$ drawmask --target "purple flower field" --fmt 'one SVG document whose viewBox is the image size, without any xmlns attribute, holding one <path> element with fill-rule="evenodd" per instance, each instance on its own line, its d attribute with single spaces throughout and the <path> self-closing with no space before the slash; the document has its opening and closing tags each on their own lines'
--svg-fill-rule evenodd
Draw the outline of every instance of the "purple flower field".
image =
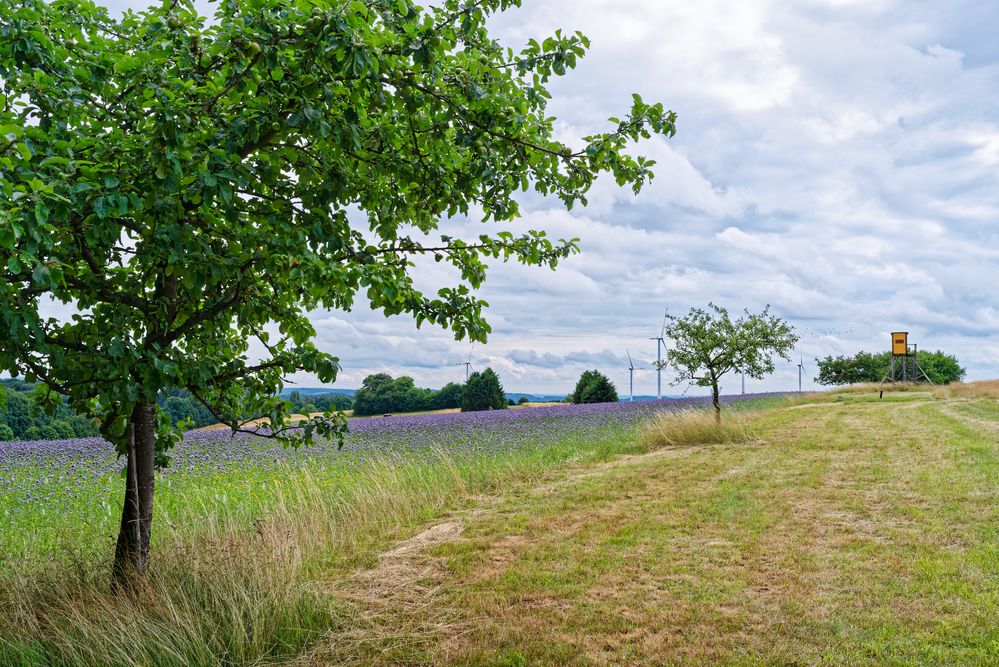
<svg viewBox="0 0 999 667">
<path fill-rule="evenodd" d="M 709 398 L 693 398 L 583 405 L 565 405 L 473 413 L 432 414 L 351 420 L 343 450 L 327 443 L 296 450 L 283 447 L 279 442 L 242 434 L 234 436 L 227 430 L 191 432 L 171 453 L 172 464 L 158 474 L 161 487 L 192 483 L 206 486 L 231 477 L 250 477 L 249 483 L 261 487 L 269 480 L 279 479 L 283 471 L 307 466 L 348 470 L 369 460 L 401 459 L 414 461 L 436 459 L 442 451 L 456 461 L 525 449 L 543 449 L 557 443 L 592 441 L 610 436 L 628 437 L 637 424 L 660 411 L 709 406 Z M 54 514 L 72 518 L 72 522 L 110 527 L 120 502 L 122 461 L 118 460 L 112 446 L 99 438 L 54 441 L 0 442 L 0 522 L 16 532 L 49 525 Z"/>
</svg>

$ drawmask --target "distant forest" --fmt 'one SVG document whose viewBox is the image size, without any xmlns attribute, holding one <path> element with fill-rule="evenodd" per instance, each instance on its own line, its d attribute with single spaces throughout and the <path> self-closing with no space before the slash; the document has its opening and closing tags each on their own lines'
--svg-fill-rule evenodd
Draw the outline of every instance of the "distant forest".
<svg viewBox="0 0 999 667">
<path fill-rule="evenodd" d="M 90 420 L 77 414 L 63 402 L 52 415 L 36 409 L 33 394 L 36 385 L 17 379 L 0 379 L 0 441 L 17 440 L 53 440 L 99 436 L 98 428 Z M 176 423 L 186 422 L 189 428 L 196 428 L 213 424 L 218 421 L 204 406 L 185 391 L 172 391 L 161 395 L 158 400 L 160 409 Z M 303 395 L 293 390 L 286 398 L 296 412 L 305 414 L 332 410 L 350 410 L 353 400 L 350 395 L 331 393 L 314 393 Z"/>
<path fill-rule="evenodd" d="M 54 414 L 49 415 L 35 408 L 35 402 L 32 394 L 35 388 L 33 384 L 16 379 L 0 379 L 0 441 L 17 440 L 53 440 L 97 436 L 99 431 L 91 421 L 78 415 L 64 403 L 59 405 Z"/>
<path fill-rule="evenodd" d="M 505 394 L 494 372 L 488 368 L 484 373 L 474 373 L 468 384 L 473 390 L 466 394 L 466 384 L 451 383 L 439 390 L 418 388 L 411 377 L 404 376 L 397 378 L 382 373 L 369 375 L 354 396 L 337 392 L 324 393 L 311 390 L 306 392 L 292 391 L 283 397 L 291 406 L 293 412 L 306 415 L 334 410 L 353 410 L 357 416 L 461 408 L 465 410 L 498 409 L 514 404 Z M 53 440 L 99 436 L 98 427 L 86 418 L 76 414 L 63 402 L 51 416 L 36 408 L 33 394 L 36 385 L 17 379 L 0 379 L 0 441 L 17 440 Z M 189 428 L 197 428 L 217 423 L 217 419 L 187 391 L 176 390 L 161 394 L 158 400 L 159 408 L 176 423 L 184 423 Z M 519 402 L 527 402 L 527 398 L 520 395 Z"/>
<path fill-rule="evenodd" d="M 160 397 L 158 401 L 161 410 L 168 415 L 176 424 L 186 420 L 190 424 L 189 428 L 198 428 L 219 422 L 205 407 L 187 392 L 177 390 Z M 334 410 L 344 411 L 351 409 L 353 401 L 351 396 L 339 393 L 313 393 L 303 394 L 297 391 L 292 391 L 284 399 L 289 403 L 293 412 L 306 415 Z"/>
</svg>

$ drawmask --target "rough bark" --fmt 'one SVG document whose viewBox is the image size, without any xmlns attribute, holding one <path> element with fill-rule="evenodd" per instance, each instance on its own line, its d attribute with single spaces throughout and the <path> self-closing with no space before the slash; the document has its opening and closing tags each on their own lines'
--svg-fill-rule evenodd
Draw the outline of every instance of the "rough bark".
<svg viewBox="0 0 999 667">
<path fill-rule="evenodd" d="M 156 435 L 155 420 L 156 404 L 152 402 L 140 402 L 134 409 L 127 433 L 128 440 L 125 495 L 113 566 L 113 583 L 117 589 L 134 590 L 148 573 L 151 527 L 153 513 L 155 448 Z"/>
<path fill-rule="evenodd" d="M 712 401 L 715 412 L 716 423 L 721 423 L 721 415 L 720 394 L 717 382 L 716 380 L 712 385 Z"/>
</svg>

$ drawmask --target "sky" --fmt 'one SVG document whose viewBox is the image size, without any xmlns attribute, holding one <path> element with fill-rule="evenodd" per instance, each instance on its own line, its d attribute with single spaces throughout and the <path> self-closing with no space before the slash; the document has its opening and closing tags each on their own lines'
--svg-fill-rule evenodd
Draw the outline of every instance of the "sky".
<svg viewBox="0 0 999 667">
<path fill-rule="evenodd" d="M 336 386 L 355 389 L 369 372 L 412 376 L 421 387 L 465 379 L 460 363 L 470 358 L 473 369 L 495 368 L 508 391 L 566 394 L 584 369 L 600 369 L 627 394 L 629 349 L 635 363 L 635 394 L 655 394 L 655 342 L 666 311 L 676 315 L 713 302 L 734 310 L 771 308 L 797 328 L 802 338 L 794 359 L 762 381 L 746 379 L 747 392 L 797 389 L 799 356 L 805 360 L 805 388 L 814 388 L 815 357 L 888 349 L 890 331 L 905 330 L 919 347 L 955 353 L 972 380 L 999 377 L 998 245 L 994 223 L 999 216 L 999 44 L 992 33 L 999 22 L 999 3 L 901 0 L 740 0 L 523 0 L 524 5 L 492 20 L 499 41 L 514 48 L 559 29 L 583 31 L 593 46 L 578 68 L 552 85 L 551 114 L 557 117 L 559 138 L 570 140 L 612 127 L 606 118 L 626 113 L 634 91 L 678 113 L 676 138 L 648 140 L 635 151 L 658 160 L 653 183 L 636 196 L 604 178 L 590 191 L 590 206 L 567 212 L 556 199 L 524 198 L 524 213 L 511 230 L 543 229 L 556 238 L 579 237 L 582 251 L 555 271 L 497 264 L 478 295 L 487 301 L 492 334 L 487 345 L 458 342 L 445 331 L 425 326 L 418 331 L 410 317 L 388 318 L 361 305 L 351 312 L 313 312 L 319 348 L 340 357 L 343 369 Z M 419 266 L 417 283 L 434 292 L 452 276 L 438 266 Z M 487 230 L 475 220 L 448 221 L 447 229 L 472 236 Z M 107 0 L 109 8 L 141 7 L 141 0 Z M 682 393 L 687 386 L 669 387 L 672 377 L 664 372 L 665 393 Z M 740 391 L 738 376 L 723 382 L 723 392 Z M 294 376 L 300 387 L 319 386 L 313 377 Z"/>
</svg>

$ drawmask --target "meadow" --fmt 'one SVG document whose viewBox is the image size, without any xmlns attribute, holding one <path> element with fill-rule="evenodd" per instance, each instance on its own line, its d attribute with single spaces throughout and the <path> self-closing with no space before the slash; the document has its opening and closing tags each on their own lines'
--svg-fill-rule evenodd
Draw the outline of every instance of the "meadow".
<svg viewBox="0 0 999 667">
<path fill-rule="evenodd" d="M 169 540 L 175 527 L 189 534 L 207 526 L 245 527 L 279 507 L 288 508 L 306 500 L 304 486 L 344 491 L 370 470 L 385 467 L 431 467 L 444 461 L 469 475 L 480 466 L 521 457 L 555 461 L 563 456 L 582 456 L 602 443 L 626 448 L 635 425 L 657 411 L 704 403 L 704 398 L 660 403 L 645 402 L 577 406 L 555 405 L 541 408 L 461 414 L 448 412 L 353 419 L 343 448 L 329 442 L 298 449 L 287 448 L 277 441 L 216 429 L 192 431 L 170 454 L 171 462 L 158 476 L 156 518 L 159 536 Z M 123 461 L 118 459 L 112 447 L 100 438 L 0 443 L 0 515 L 7 524 L 0 547 L 0 570 L 24 569 L 66 558 L 78 563 L 109 551 L 116 535 L 121 505 Z"/>
<path fill-rule="evenodd" d="M 102 665 L 320 664 L 995 664 L 999 653 L 999 425 L 999 402 L 994 387 L 969 385 L 930 391 L 891 392 L 882 401 L 870 388 L 801 397 L 762 396 L 731 404 L 720 430 L 700 399 L 356 420 L 346 446 L 289 451 L 270 441 L 211 432 L 191 434 L 158 480 L 153 576 L 138 600 L 122 599 L 107 592 L 108 562 L 120 506 L 120 463 L 99 439 L 53 443 L 0 443 L 0 577 L 0 664 Z"/>
</svg>

